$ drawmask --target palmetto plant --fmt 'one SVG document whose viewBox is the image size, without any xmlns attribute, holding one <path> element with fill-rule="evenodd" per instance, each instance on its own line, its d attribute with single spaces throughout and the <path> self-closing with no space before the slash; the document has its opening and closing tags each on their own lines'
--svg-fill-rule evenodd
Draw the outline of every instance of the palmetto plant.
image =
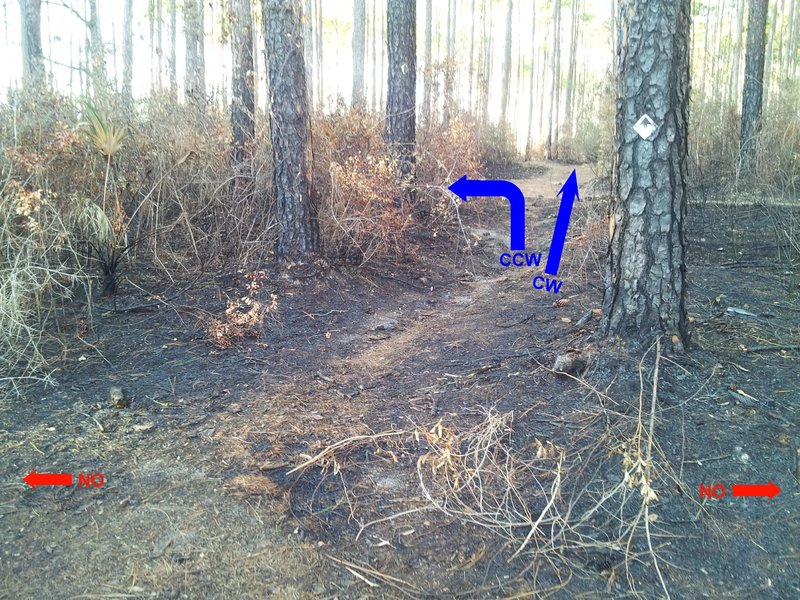
<svg viewBox="0 0 800 600">
<path fill-rule="evenodd" d="M 99 238 L 90 243 L 94 250 L 95 256 L 100 264 L 103 277 L 103 293 L 114 293 L 116 284 L 116 270 L 126 249 L 122 241 L 127 229 L 128 219 L 114 187 L 114 205 L 112 209 L 111 222 L 112 235 L 103 239 Z M 112 160 L 118 153 L 127 134 L 126 127 L 118 128 L 92 106 L 87 104 L 85 108 L 90 127 L 88 134 L 91 141 L 95 147 L 106 159 L 106 163 L 101 210 L 106 214 L 109 181 L 112 177 Z"/>
</svg>

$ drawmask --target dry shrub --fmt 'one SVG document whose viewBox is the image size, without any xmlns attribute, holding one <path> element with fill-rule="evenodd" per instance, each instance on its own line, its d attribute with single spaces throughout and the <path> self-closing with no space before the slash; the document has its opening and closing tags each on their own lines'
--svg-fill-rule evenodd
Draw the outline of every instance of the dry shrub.
<svg viewBox="0 0 800 600">
<path fill-rule="evenodd" d="M 465 174 L 473 178 L 479 177 L 483 172 L 482 151 L 481 141 L 478 136 L 479 129 L 475 122 L 465 117 L 452 118 L 448 125 L 433 125 L 422 128 L 418 133 L 417 156 L 417 200 L 425 203 L 427 211 L 434 218 L 438 217 L 447 220 L 453 213 L 453 195 L 446 189 L 450 184 Z"/>
<path fill-rule="evenodd" d="M 261 300 L 261 291 L 266 280 L 266 273 L 260 272 L 247 272 L 244 276 L 247 281 L 245 294 L 238 298 L 228 300 L 226 309 L 221 317 L 213 317 L 206 323 L 206 333 L 209 340 L 220 348 L 227 349 L 246 338 L 257 338 L 261 336 L 267 318 L 271 316 L 273 320 L 277 319 L 278 304 L 276 295 L 271 293 L 269 304 Z"/>
<path fill-rule="evenodd" d="M 341 104 L 333 115 L 316 115 L 313 122 L 314 140 L 314 187 L 319 203 L 318 215 L 326 253 L 329 258 L 349 260 L 362 263 L 374 257 L 386 258 L 406 252 L 406 232 L 411 220 L 408 207 L 397 205 L 393 199 L 401 197 L 403 184 L 394 178 L 394 165 L 388 157 L 383 134 L 383 122 L 379 117 L 358 108 L 348 109 Z"/>
</svg>

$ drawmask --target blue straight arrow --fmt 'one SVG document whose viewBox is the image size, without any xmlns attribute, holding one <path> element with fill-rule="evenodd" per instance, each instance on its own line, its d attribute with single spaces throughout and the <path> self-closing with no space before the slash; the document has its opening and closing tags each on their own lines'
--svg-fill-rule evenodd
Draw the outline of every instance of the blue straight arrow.
<svg viewBox="0 0 800 600">
<path fill-rule="evenodd" d="M 511 182 L 503 180 L 484 180 L 468 179 L 467 175 L 464 176 L 449 186 L 449 190 L 466 202 L 468 196 L 477 197 L 506 197 L 510 204 L 510 250 L 525 250 L 525 199 L 520 189 Z"/>
<path fill-rule="evenodd" d="M 574 202 L 575 198 L 579 200 L 577 177 L 574 169 L 558 193 L 561 197 L 560 205 L 545 268 L 545 273 L 554 276 L 558 274 L 564 244 Z"/>
</svg>

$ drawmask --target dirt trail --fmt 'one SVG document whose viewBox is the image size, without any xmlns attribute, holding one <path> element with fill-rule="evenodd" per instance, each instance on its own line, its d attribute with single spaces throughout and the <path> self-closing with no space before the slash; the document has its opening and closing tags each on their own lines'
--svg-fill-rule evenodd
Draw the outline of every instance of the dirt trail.
<svg viewBox="0 0 800 600">
<path fill-rule="evenodd" d="M 321 470 L 318 465 L 289 476 L 288 469 L 330 445 L 353 436 L 444 426 L 461 433 L 483 421 L 489 409 L 514 414 L 513 447 L 524 450 L 537 440 L 551 440 L 578 453 L 574 458 L 589 461 L 580 451 L 605 429 L 596 396 L 569 380 L 555 377 L 546 369 L 556 352 L 584 344 L 592 325 L 580 328 L 575 323 L 600 303 L 596 275 L 579 238 L 588 231 L 587 215 L 603 214 L 587 193 L 587 207 L 576 210 L 576 229 L 565 254 L 563 304 L 530 288 L 531 269 L 503 269 L 496 260 L 508 237 L 507 208 L 500 203 L 463 209 L 473 255 L 464 257 L 448 246 L 433 243 L 418 264 L 337 272 L 317 280 L 274 282 L 282 319 L 268 328 L 263 339 L 221 352 L 203 339 L 202 316 L 223 309 L 226 284 L 212 279 L 186 293 L 174 306 L 149 313 L 99 313 L 91 340 L 68 339 L 64 366 L 57 375 L 58 386 L 0 405 L 0 462 L 6 475 L 0 493 L 0 598 L 238 598 L 503 597 L 554 589 L 556 598 L 628 596 L 621 552 L 602 550 L 571 555 L 570 564 L 510 558 L 515 547 L 489 531 L 429 509 L 421 495 L 416 464 L 427 448 L 411 434 L 353 446 Z M 738 452 L 719 424 L 723 418 L 738 439 L 749 421 L 767 420 L 773 442 L 788 450 L 799 421 L 787 398 L 798 398 L 797 362 L 790 356 L 739 356 L 703 384 L 717 357 L 707 355 L 709 346 L 722 345 L 729 335 L 706 322 L 697 326 L 700 352 L 680 367 L 665 366 L 664 400 L 674 415 L 679 407 L 684 431 L 664 435 L 664 449 L 672 459 L 684 454 L 700 461 Z M 663 489 L 661 516 L 677 550 L 663 550 L 676 569 L 667 567 L 676 598 L 713 587 L 735 598 L 757 579 L 764 597 L 791 597 L 799 586 L 793 540 L 800 539 L 796 496 L 791 493 L 769 505 L 751 504 L 743 515 L 763 528 L 737 562 L 729 552 L 710 558 L 705 543 L 719 549 L 731 529 L 743 536 L 745 520 L 732 503 L 707 523 L 693 519 L 678 491 Z M 573 167 L 537 164 L 532 177 L 516 180 L 528 199 L 528 241 L 534 251 L 546 253 L 557 208 L 556 192 Z M 774 374 L 745 386 L 755 398 L 771 390 L 776 405 L 755 408 L 722 404 L 729 376 L 762 368 L 767 359 Z M 102 488 L 28 489 L 20 478 L 34 468 L 41 472 L 104 473 Z M 620 413 L 634 405 L 638 391 L 601 363 L 588 375 L 601 388 L 616 381 Z M 660 589 L 652 569 L 634 566 L 636 585 L 644 597 L 657 598 Z M 752 465 L 739 462 L 740 469 L 684 473 L 692 486 L 711 477 L 751 476 Z M 118 383 L 133 397 L 130 408 L 114 409 L 107 399 L 108 387 Z M 765 465 L 769 443 L 745 449 L 778 478 L 780 462 Z M 688 424 L 679 397 L 703 404 Z M 621 477 L 617 461 L 599 474 L 609 482 Z M 579 167 L 579 182 L 591 180 L 591 171 Z M 715 538 L 708 523 L 729 527 Z M 706 287 L 709 296 L 724 284 L 718 280 Z M 769 560 L 754 548 L 770 546 Z M 713 431 L 713 448 L 701 441 Z M 406 510 L 402 516 L 363 527 Z M 697 320 L 713 318 L 694 310 Z M 769 533 L 776 522 L 783 534 Z"/>
</svg>

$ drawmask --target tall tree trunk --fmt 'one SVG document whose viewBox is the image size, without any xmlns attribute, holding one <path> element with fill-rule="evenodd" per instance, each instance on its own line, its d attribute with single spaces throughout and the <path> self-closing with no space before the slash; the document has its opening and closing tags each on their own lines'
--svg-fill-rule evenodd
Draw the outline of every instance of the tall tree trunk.
<svg viewBox="0 0 800 600">
<path fill-rule="evenodd" d="M 739 83 L 742 48 L 743 30 L 743 18 L 745 6 L 745 0 L 736 0 L 736 6 L 737 18 L 735 34 L 736 38 L 733 54 L 732 74 L 729 98 L 729 104 L 738 107 L 739 89 Z"/>
<path fill-rule="evenodd" d="M 750 175 L 754 173 L 756 167 L 757 149 L 757 137 L 761 127 L 761 121 L 765 54 L 766 25 L 768 6 L 768 0 L 749 0 L 748 27 L 746 43 L 745 70 L 742 100 L 742 110 L 740 144 L 740 175 Z"/>
<path fill-rule="evenodd" d="M 501 108 L 500 121 L 501 125 L 507 124 L 507 118 L 510 90 L 511 68 L 512 32 L 513 14 L 513 0 L 507 0 L 507 8 L 504 55 L 504 59 L 502 77 Z"/>
<path fill-rule="evenodd" d="M 365 63 L 366 37 L 366 4 L 365 0 L 355 0 L 354 5 L 354 21 L 352 41 L 353 59 L 353 77 L 352 104 L 355 106 L 364 106 L 364 85 Z"/>
<path fill-rule="evenodd" d="M 388 67 L 386 116 L 387 122 L 386 139 L 392 155 L 397 160 L 397 175 L 405 185 L 413 184 L 415 165 L 414 153 L 415 147 L 416 75 L 416 3 L 405 0 L 388 0 L 387 24 Z M 406 200 L 413 203 L 413 195 L 410 186 L 404 194 Z"/>
<path fill-rule="evenodd" d="M 305 0 L 304 11 L 304 57 L 309 98 L 309 106 L 313 108 L 315 105 L 315 95 L 314 56 L 314 37 L 313 33 L 314 13 L 314 0 Z"/>
<path fill-rule="evenodd" d="M 177 17 L 176 0 L 169 0 L 169 6 L 168 10 L 170 19 L 169 37 L 170 51 L 168 64 L 170 87 L 170 96 L 173 102 L 177 102 Z"/>
<path fill-rule="evenodd" d="M 778 0 L 773 0 L 769 16 L 769 37 L 768 46 L 765 55 L 765 77 L 763 93 L 764 93 L 764 103 L 768 99 L 772 75 L 773 47 L 776 29 L 778 28 L 776 11 L 777 11 Z"/>
<path fill-rule="evenodd" d="M 456 28 L 456 11 L 455 0 L 449 0 L 446 26 L 447 28 L 447 44 L 446 48 L 447 56 L 445 63 L 444 76 L 443 122 L 445 126 L 449 125 L 453 111 L 454 97 L 454 89 L 456 66 L 455 46 Z"/>
<path fill-rule="evenodd" d="M 164 1 L 160 0 L 157 3 L 156 26 L 157 24 L 157 44 L 156 48 L 157 62 L 157 86 L 160 91 L 163 87 L 163 82 L 162 80 L 163 70 L 163 2 Z"/>
<path fill-rule="evenodd" d="M 532 134 L 534 115 L 534 91 L 536 67 L 535 55 L 536 51 L 535 35 L 536 31 L 536 14 L 535 3 L 532 3 L 531 34 L 531 60 L 529 84 L 528 123 L 526 139 L 525 156 L 525 160 L 528 161 L 532 159 Z"/>
<path fill-rule="evenodd" d="M 545 145 L 545 155 L 547 160 L 551 160 L 558 157 L 559 98 L 560 88 L 560 0 L 554 0 L 553 5 L 552 25 L 553 27 L 553 48 L 551 66 L 551 82 L 550 107 L 548 125 L 548 133 Z"/>
<path fill-rule="evenodd" d="M 42 83 L 44 78 L 44 62 L 41 39 L 41 0 L 20 0 L 23 80 L 26 85 L 34 89 Z"/>
<path fill-rule="evenodd" d="M 88 25 L 90 35 L 92 84 L 95 97 L 102 95 L 107 94 L 107 84 L 105 58 L 105 50 L 102 37 L 97 0 L 89 0 L 90 18 Z"/>
<path fill-rule="evenodd" d="M 317 81 L 317 90 L 316 94 L 317 100 L 317 107 L 320 112 L 323 110 L 324 100 L 324 65 L 323 61 L 324 23 L 322 10 L 323 6 L 322 0 L 314 0 L 317 2 L 315 14 L 316 18 L 314 30 L 315 38 L 316 65 Z"/>
<path fill-rule="evenodd" d="M 277 208 L 278 230 L 276 246 L 276 258 L 284 264 L 301 259 L 306 255 L 319 251 L 320 243 L 316 198 L 312 185 L 312 156 L 308 93 L 305 70 L 301 0 L 264 0 L 264 28 L 267 50 L 270 94 L 270 123 L 273 157 L 273 184 Z"/>
<path fill-rule="evenodd" d="M 203 17 L 203 0 L 184 0 L 183 4 L 184 18 L 184 30 L 186 49 L 185 66 L 186 70 L 185 77 L 185 93 L 187 100 L 198 106 L 203 106 L 205 102 L 205 73 L 203 48 L 204 44 Z"/>
<path fill-rule="evenodd" d="M 570 142 L 573 134 L 572 122 L 574 117 L 574 110 L 573 103 L 575 80 L 577 43 L 579 30 L 580 14 L 580 4 L 579 0 L 572 0 L 571 11 L 570 44 L 568 69 L 565 96 L 565 136 Z"/>
<path fill-rule="evenodd" d="M 620 45 L 615 144 L 614 187 L 610 209 L 610 242 L 600 334 L 607 338 L 619 336 L 630 343 L 648 345 L 663 334 L 668 350 L 681 352 L 689 342 L 686 302 L 684 218 L 686 213 L 687 138 L 689 83 L 690 0 L 620 0 L 624 35 Z M 642 140 L 631 127 L 643 113 L 648 113 L 659 127 L 648 139 Z"/>
<path fill-rule="evenodd" d="M 231 0 L 232 32 L 232 52 L 233 56 L 232 75 L 232 104 L 231 109 L 232 143 L 231 153 L 233 166 L 239 165 L 247 159 L 255 135 L 254 120 L 255 105 L 254 92 L 253 26 L 250 0 Z"/>
<path fill-rule="evenodd" d="M 468 77 L 467 86 L 468 84 L 468 102 L 467 107 L 470 114 L 474 114 L 473 93 L 476 83 L 475 78 L 475 44 L 476 24 L 478 20 L 476 12 L 476 0 L 471 0 L 471 9 L 470 13 L 471 17 L 470 50 L 469 56 Z"/>
<path fill-rule="evenodd" d="M 481 121 L 485 123 L 489 123 L 489 90 L 492 73 L 492 62 L 493 64 L 492 50 L 493 46 L 490 37 L 490 32 L 493 31 L 493 19 L 492 6 L 490 0 L 484 0 L 484 31 L 483 35 L 484 55 L 483 71 L 482 75 L 481 88 L 482 95 L 481 102 Z"/>
<path fill-rule="evenodd" d="M 379 71 L 377 51 L 378 44 L 377 25 L 379 21 L 378 14 L 378 2 L 372 4 L 372 10 L 370 11 L 371 27 L 371 75 L 369 80 L 372 82 L 371 87 L 371 105 L 373 113 L 378 111 L 378 101 L 377 94 L 379 86 L 377 81 L 382 81 L 384 75 Z"/>
<path fill-rule="evenodd" d="M 432 55 L 432 0 L 426 0 L 425 5 L 425 29 L 424 52 L 424 71 L 423 80 L 424 93 L 423 100 L 423 107 L 426 123 L 432 123 L 433 112 L 432 105 L 432 90 L 433 78 Z"/>
<path fill-rule="evenodd" d="M 124 7 L 123 32 L 123 74 L 122 95 L 124 102 L 130 105 L 132 98 L 133 47 L 133 30 L 132 26 L 133 16 L 133 0 L 125 0 Z"/>
<path fill-rule="evenodd" d="M 787 59 L 785 79 L 793 79 L 796 72 L 797 58 L 797 30 L 800 29 L 800 17 L 798 13 L 796 0 L 790 0 L 789 17 L 789 31 L 788 38 L 785 44 L 787 52 Z"/>
</svg>

